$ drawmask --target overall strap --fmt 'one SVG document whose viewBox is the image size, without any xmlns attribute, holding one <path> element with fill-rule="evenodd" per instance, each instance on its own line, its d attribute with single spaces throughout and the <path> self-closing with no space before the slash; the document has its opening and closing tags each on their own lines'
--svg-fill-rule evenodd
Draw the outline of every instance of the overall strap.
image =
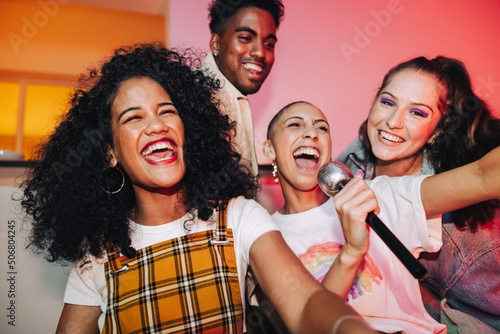
<svg viewBox="0 0 500 334">
<path fill-rule="evenodd" d="M 211 239 L 211 245 L 225 245 L 229 243 L 229 241 L 227 238 L 227 208 L 229 200 L 225 200 L 221 201 L 217 207 L 216 212 L 216 228 L 215 237 Z"/>
<path fill-rule="evenodd" d="M 106 245 L 105 249 L 107 254 L 108 259 L 108 263 L 111 269 L 111 272 L 113 275 L 129 269 L 129 265 L 125 264 L 123 265 L 121 260 L 123 259 L 123 256 L 121 256 L 120 251 L 117 245 L 109 242 Z"/>
</svg>

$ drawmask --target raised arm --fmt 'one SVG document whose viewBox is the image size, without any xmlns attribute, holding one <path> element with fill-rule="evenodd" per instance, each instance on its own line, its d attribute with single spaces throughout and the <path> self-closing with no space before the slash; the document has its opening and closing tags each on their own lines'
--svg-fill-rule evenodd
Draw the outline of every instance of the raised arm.
<svg viewBox="0 0 500 334">
<path fill-rule="evenodd" d="M 254 242 L 250 250 L 250 264 L 257 280 L 264 292 L 278 312 L 285 324 L 292 333 L 330 333 L 334 334 L 349 333 L 355 334 L 374 333 L 351 307 L 347 305 L 343 299 L 321 286 L 305 268 L 301 262 L 289 248 L 279 232 L 273 231 L 263 235 Z M 338 320 L 340 324 L 334 333 L 333 329 Z"/>
<path fill-rule="evenodd" d="M 422 183 L 421 188 L 421 196 L 423 205 L 428 216 L 449 212 L 464 207 L 487 200 L 500 198 L 500 148 L 499 146 L 477 161 L 455 169 L 425 178 Z"/>
</svg>

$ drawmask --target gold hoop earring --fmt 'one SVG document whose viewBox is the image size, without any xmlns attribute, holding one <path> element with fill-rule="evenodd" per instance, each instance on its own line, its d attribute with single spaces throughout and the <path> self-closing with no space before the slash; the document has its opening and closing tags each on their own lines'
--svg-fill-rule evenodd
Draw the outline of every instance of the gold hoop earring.
<svg viewBox="0 0 500 334">
<path fill-rule="evenodd" d="M 277 163 L 276 165 L 274 161 L 272 164 L 273 167 L 272 174 L 273 175 L 275 184 L 278 184 L 279 182 L 279 180 L 277 176 L 278 168 Z"/>
<path fill-rule="evenodd" d="M 124 186 L 125 182 L 125 178 L 124 174 L 121 170 L 120 168 L 116 167 L 114 168 L 110 167 L 105 167 L 101 176 L 101 189 L 107 193 L 112 195 L 116 194 L 122 190 Z M 112 178 L 117 178 L 111 174 L 115 168 L 121 175 L 121 184 L 117 190 L 109 190 L 105 189 L 104 185 L 108 186 L 109 185 L 113 182 Z"/>
</svg>

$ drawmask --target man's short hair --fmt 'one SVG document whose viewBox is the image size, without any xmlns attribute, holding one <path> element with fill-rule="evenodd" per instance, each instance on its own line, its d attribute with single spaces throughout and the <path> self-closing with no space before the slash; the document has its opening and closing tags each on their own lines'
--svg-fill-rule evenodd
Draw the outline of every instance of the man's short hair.
<svg viewBox="0 0 500 334">
<path fill-rule="evenodd" d="M 212 33 L 222 34 L 221 28 L 227 20 L 237 13 L 240 9 L 248 7 L 255 7 L 269 12 L 273 18 L 277 29 L 284 14 L 284 6 L 280 0 L 214 0 L 209 7 L 209 16 L 210 22 L 209 26 Z"/>
</svg>

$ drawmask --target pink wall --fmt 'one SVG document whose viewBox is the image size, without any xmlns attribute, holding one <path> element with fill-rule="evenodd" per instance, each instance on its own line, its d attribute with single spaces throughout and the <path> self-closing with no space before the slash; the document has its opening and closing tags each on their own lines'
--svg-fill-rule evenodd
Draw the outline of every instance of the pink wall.
<svg viewBox="0 0 500 334">
<path fill-rule="evenodd" d="M 361 1 L 301 0 L 285 0 L 285 18 L 279 30 L 275 65 L 261 91 L 251 97 L 259 164 L 270 164 L 260 151 L 261 144 L 265 137 L 267 125 L 273 115 L 284 105 L 295 100 L 306 100 L 315 104 L 325 112 L 332 127 L 334 157 L 356 136 L 359 124 L 366 118 L 377 87 L 388 69 L 399 62 L 421 55 L 429 57 L 444 55 L 461 59 L 467 65 L 478 93 L 487 100 L 500 117 L 500 67 L 499 63 L 500 45 L 500 0 L 471 1 L 465 0 L 381 0 Z M 207 17 L 210 0 L 171 0 L 171 46 L 194 46 L 208 51 L 209 30 Z"/>
</svg>

